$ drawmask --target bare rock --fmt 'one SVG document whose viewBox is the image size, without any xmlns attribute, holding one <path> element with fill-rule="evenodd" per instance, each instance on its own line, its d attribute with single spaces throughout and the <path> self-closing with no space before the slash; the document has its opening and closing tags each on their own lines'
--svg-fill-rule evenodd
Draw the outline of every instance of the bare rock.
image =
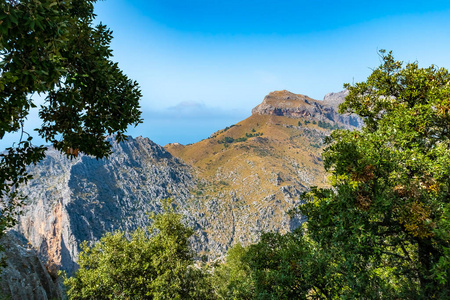
<svg viewBox="0 0 450 300">
<path fill-rule="evenodd" d="M 6 260 L 6 267 L 1 270 L 0 281 L 0 297 L 15 300 L 23 300 L 28 299 L 33 300 L 62 299 L 63 295 L 62 289 L 55 274 L 51 274 L 40 260 L 36 251 L 26 244 L 24 238 L 20 236 L 17 232 L 9 231 L 0 242 L 6 251 L 1 254 Z"/>
<path fill-rule="evenodd" d="M 323 99 L 323 103 L 324 103 L 331 106 L 336 110 L 338 110 L 339 105 L 345 101 L 345 98 L 348 94 L 348 90 L 342 90 L 344 91 L 336 92 L 332 92 L 325 95 Z"/>
<path fill-rule="evenodd" d="M 338 113 L 338 105 L 343 102 L 348 92 L 344 91 L 337 93 L 330 93 L 325 96 L 323 101 L 315 100 L 307 96 L 299 94 L 295 94 L 285 90 L 269 93 L 264 99 L 262 103 L 252 109 L 252 114 L 285 116 L 291 118 L 303 118 L 313 120 L 329 122 L 330 121 L 344 126 L 348 128 L 356 127 L 360 128 L 362 124 L 361 120 L 356 115 L 342 115 Z"/>
</svg>

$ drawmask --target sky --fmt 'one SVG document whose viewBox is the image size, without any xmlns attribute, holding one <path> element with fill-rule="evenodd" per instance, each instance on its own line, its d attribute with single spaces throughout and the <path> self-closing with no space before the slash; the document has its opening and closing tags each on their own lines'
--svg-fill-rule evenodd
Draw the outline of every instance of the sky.
<svg viewBox="0 0 450 300">
<path fill-rule="evenodd" d="M 363 82 L 380 63 L 379 49 L 392 50 L 395 58 L 407 62 L 418 61 L 420 66 L 425 67 L 434 64 L 439 67 L 450 68 L 450 1 L 436 1 L 432 0 L 386 1 L 268 0 L 108 0 L 95 3 L 96 21 L 107 25 L 113 32 L 113 58 L 128 76 L 139 83 L 143 94 L 141 103 L 143 123 L 127 131 L 129 135 L 147 137 L 161 145 L 172 142 L 193 143 L 210 136 L 214 132 L 251 116 L 251 109 L 260 103 L 269 92 L 284 89 L 320 100 L 328 93 L 342 91 L 344 83 Z M 29 115 L 27 132 L 40 125 L 36 111 Z M 2 148 L 8 146 L 18 136 L 9 136 L 0 142 Z"/>
</svg>

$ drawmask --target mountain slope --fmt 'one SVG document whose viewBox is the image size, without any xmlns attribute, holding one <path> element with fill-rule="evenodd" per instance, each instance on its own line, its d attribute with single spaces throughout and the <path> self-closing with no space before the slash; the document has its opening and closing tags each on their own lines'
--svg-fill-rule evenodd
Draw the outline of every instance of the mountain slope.
<svg viewBox="0 0 450 300">
<path fill-rule="evenodd" d="M 336 96 L 332 99 L 334 103 L 330 104 L 286 91 L 279 91 L 268 94 L 262 103 L 254 108 L 250 117 L 230 127 L 215 133 L 209 138 L 191 145 L 169 144 L 164 147 L 173 155 L 182 159 L 194 168 L 202 182 L 194 192 L 197 199 L 204 204 L 205 209 L 202 211 L 209 226 L 205 229 L 210 239 L 221 245 L 220 249 L 225 250 L 237 241 L 245 244 L 257 241 L 261 232 L 271 230 L 285 232 L 299 225 L 303 220 L 291 220 L 287 214 L 288 210 L 300 204 L 300 194 L 312 185 L 321 186 L 326 185 L 326 177 L 320 156 L 324 137 L 330 134 L 332 128 L 355 128 L 360 125 L 360 120 L 352 116 L 339 115 L 335 110 Z M 207 208 L 214 205 L 220 207 L 220 215 L 211 213 Z M 210 251 L 209 256 L 221 255 Z M 341 101 L 346 93 L 341 93 Z"/>
<path fill-rule="evenodd" d="M 0 241 L 0 245 L 4 247 L 4 252 L 0 252 L 0 257 L 5 258 L 5 267 L 1 269 L 0 280 L 0 299 L 63 299 L 63 291 L 60 283 L 54 274 L 50 274 L 34 249 L 31 249 L 29 244 L 22 239 L 21 235 L 11 229 Z"/>
</svg>

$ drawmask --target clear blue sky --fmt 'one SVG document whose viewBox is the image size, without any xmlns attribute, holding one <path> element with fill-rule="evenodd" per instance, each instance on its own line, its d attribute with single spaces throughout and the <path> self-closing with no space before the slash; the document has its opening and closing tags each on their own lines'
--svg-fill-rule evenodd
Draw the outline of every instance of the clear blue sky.
<svg viewBox="0 0 450 300">
<path fill-rule="evenodd" d="M 144 123 L 128 132 L 134 136 L 143 135 L 162 145 L 171 142 L 192 143 L 207 137 L 215 131 L 237 122 L 249 116 L 252 108 L 261 102 L 266 94 L 272 91 L 285 89 L 321 100 L 325 94 L 342 90 L 343 83 L 363 81 L 379 63 L 378 49 L 393 50 L 395 58 L 405 61 L 418 61 L 421 66 L 436 65 L 450 69 L 450 1 L 387 1 L 381 0 L 377 1 L 229 0 L 109 0 L 96 3 L 97 20 L 102 22 L 113 30 L 114 39 L 112 45 L 115 60 L 128 76 L 138 81 L 143 92 L 142 104 Z M 31 125 L 35 117 L 31 116 Z"/>
</svg>

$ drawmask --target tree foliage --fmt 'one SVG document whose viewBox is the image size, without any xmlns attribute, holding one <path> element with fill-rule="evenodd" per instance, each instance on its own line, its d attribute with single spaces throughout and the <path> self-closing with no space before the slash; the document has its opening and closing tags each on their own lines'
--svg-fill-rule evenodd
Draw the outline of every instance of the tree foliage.
<svg viewBox="0 0 450 300">
<path fill-rule="evenodd" d="M 32 97 L 39 93 L 45 97 L 45 103 L 39 107 L 39 115 L 43 122 L 37 133 L 57 149 L 71 157 L 77 156 L 80 152 L 100 158 L 107 156 L 110 152 L 110 144 L 104 140 L 106 135 L 115 134 L 118 141 L 125 140 L 125 131 L 128 125 L 137 125 L 140 121 L 139 100 L 141 96 L 137 83 L 127 78 L 115 63 L 110 60 L 112 53 L 110 46 L 112 32 L 104 25 L 93 25 L 94 16 L 93 5 L 97 0 L 71 0 L 67 1 L 51 0 L 5 0 L 0 2 L 0 138 L 11 132 L 22 131 L 22 136 L 19 141 L 0 155 L 0 196 L 3 200 L 2 211 L 1 230 L 15 222 L 14 210 L 22 204 L 19 189 L 20 184 L 26 183 L 30 176 L 26 171 L 26 166 L 39 161 L 43 158 L 46 147 L 33 145 L 31 135 L 23 132 L 23 125 L 31 108 L 37 107 Z"/>
<path fill-rule="evenodd" d="M 284 234 L 269 232 L 262 235 L 259 242 L 244 248 L 238 244 L 229 250 L 225 262 L 214 270 L 214 288 L 219 299 L 326 299 L 338 294 L 337 286 L 335 281 L 338 277 L 333 266 L 334 254 L 319 248 L 319 245 L 309 238 L 303 228 L 298 228 L 293 232 Z"/>
<path fill-rule="evenodd" d="M 417 63 L 404 64 L 394 59 L 391 53 L 381 52 L 382 64 L 363 82 L 345 86 L 350 93 L 340 108 L 341 113 L 355 113 L 363 118 L 365 125 L 360 131 L 338 130 L 333 132 L 323 155 L 325 167 L 331 174 L 330 188 L 314 188 L 304 195 L 304 203 L 295 211 L 308 218 L 303 228 L 287 234 L 265 233 L 257 244 L 235 250 L 216 274 L 227 274 L 231 278 L 215 288 L 222 299 L 445 299 L 450 298 L 450 120 L 450 75 L 446 69 L 434 67 L 420 68 Z"/>
<path fill-rule="evenodd" d="M 78 261 L 80 267 L 75 276 L 65 280 L 65 284 L 68 288 L 68 295 L 70 299 L 208 299 L 213 297 L 204 273 L 193 264 L 193 258 L 188 239 L 194 232 L 180 221 L 182 216 L 171 211 L 154 216 L 154 222 L 147 232 L 143 230 L 138 230 L 131 234 L 131 238 L 127 239 L 122 232 L 108 233 L 97 243 L 91 248 L 84 242 Z"/>
<path fill-rule="evenodd" d="M 315 188 L 306 196 L 307 203 L 300 207 L 300 212 L 308 217 L 308 235 L 326 251 L 336 252 L 339 256 L 333 262 L 339 278 L 337 283 L 341 294 L 348 298 L 445 298 L 449 297 L 449 256 L 450 160 L 450 75 L 446 69 L 434 67 L 420 68 L 416 62 L 407 64 L 394 60 L 392 54 L 381 51 L 382 64 L 364 82 L 345 86 L 350 92 L 340 108 L 340 112 L 356 113 L 364 119 L 365 125 L 361 131 L 338 130 L 333 132 L 328 147 L 323 153 L 325 168 L 332 173 L 332 188 L 324 189 Z"/>
<path fill-rule="evenodd" d="M 252 299 L 254 292 L 254 284 L 250 276 L 251 270 L 247 263 L 243 261 L 248 252 L 248 248 L 241 247 L 241 244 L 237 244 L 228 250 L 225 261 L 217 265 L 214 270 L 211 282 L 212 282 L 212 286 L 218 299 Z"/>
</svg>

